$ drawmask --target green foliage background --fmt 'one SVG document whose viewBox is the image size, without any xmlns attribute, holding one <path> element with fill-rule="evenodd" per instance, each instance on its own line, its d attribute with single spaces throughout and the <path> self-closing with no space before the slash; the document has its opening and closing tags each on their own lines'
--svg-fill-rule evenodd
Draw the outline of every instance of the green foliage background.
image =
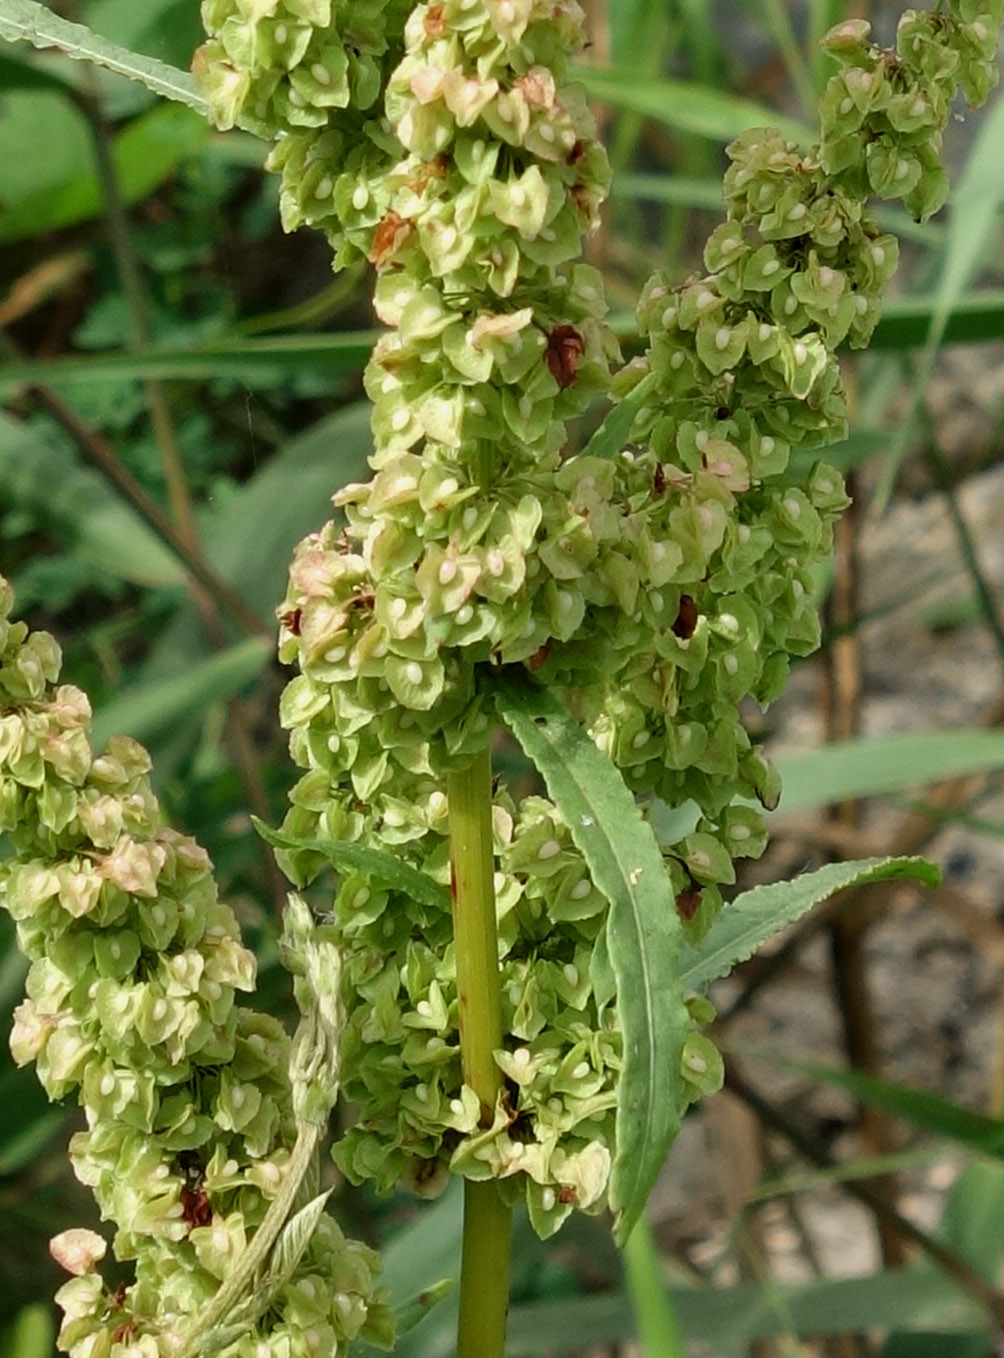
<svg viewBox="0 0 1004 1358">
<path fill-rule="evenodd" d="M 291 776 L 274 712 L 282 680 L 269 642 L 293 544 L 327 518 L 331 492 L 362 474 L 370 439 L 359 374 L 372 340 L 367 278 L 358 270 L 332 279 L 323 241 L 280 234 L 273 183 L 259 171 L 263 148 L 246 133 L 214 134 L 196 113 L 97 69 L 0 43 L 0 570 L 16 584 L 20 611 L 56 633 L 67 653 L 66 677 L 89 690 L 97 713 L 96 737 L 126 730 L 152 747 L 161 792 L 175 820 L 207 846 L 261 961 L 263 995 L 283 1014 L 289 1002 L 274 943 L 280 889 L 248 810 L 275 824 Z M 800 138 L 828 70 L 817 41 L 829 26 L 870 7 L 837 1 L 593 0 L 594 62 L 580 73 L 596 102 L 617 173 L 605 228 L 594 244 L 625 348 L 633 343 L 632 303 L 652 267 L 673 259 L 682 280 L 719 211 L 724 142 L 748 126 L 773 122 Z M 891 1331 L 885 1358 L 990 1354 L 986 1302 L 928 1263 L 849 1282 L 821 1279 L 795 1287 L 665 1287 L 666 1275 L 650 1237 L 633 1241 L 626 1278 L 601 1225 L 580 1221 L 552 1254 L 526 1232 L 520 1237 L 511 1354 L 563 1353 L 642 1332 L 652 1358 L 682 1353 L 683 1336 L 727 1356 L 764 1337 Z M 861 467 L 878 502 L 894 496 L 906 460 L 922 445 L 954 505 L 953 476 L 929 438 L 928 389 L 945 344 L 1004 339 L 999 217 L 1004 195 L 1004 101 L 998 100 L 960 136 L 952 205 L 923 230 L 895 210 L 882 220 L 911 243 L 897 299 L 888 307 L 870 356 L 854 361 L 860 416 L 851 439 L 832 455 L 846 471 Z M 17 1358 L 42 1358 L 53 1351 L 49 1298 L 59 1279 L 46 1254 L 47 1237 L 93 1211 L 66 1168 L 64 1148 L 76 1115 L 47 1106 L 31 1071 L 15 1071 L 4 1047 L 0 1057 L 0 1350 Z M 807 811 L 848 797 L 894 796 L 952 776 L 1004 768 L 1004 736 L 993 732 L 917 732 L 886 742 L 851 742 L 786 766 L 786 811 Z M 862 1076 L 853 1095 L 965 1147 L 970 1161 L 947 1207 L 940 1238 L 953 1257 L 996 1284 L 1004 1238 L 1004 1122 Z M 415 1218 L 407 1201 L 380 1202 L 343 1192 L 339 1212 L 364 1237 L 388 1243 L 388 1279 L 403 1296 L 451 1272 L 459 1223 L 454 1195 Z M 50 7 L 121 45 L 186 69 L 200 36 L 197 0 L 68 0 Z M 961 524 L 973 588 L 954 621 L 981 618 L 1004 660 L 1004 627 Z M 450 1352 L 452 1323 L 446 1302 L 400 1349 L 425 1358 Z M 20 996 L 24 970 L 0 916 L 0 1027 Z M 512 749 L 500 761 L 519 778 L 519 755 Z M 1000 445 L 977 452 L 973 462 L 995 461 Z"/>
</svg>

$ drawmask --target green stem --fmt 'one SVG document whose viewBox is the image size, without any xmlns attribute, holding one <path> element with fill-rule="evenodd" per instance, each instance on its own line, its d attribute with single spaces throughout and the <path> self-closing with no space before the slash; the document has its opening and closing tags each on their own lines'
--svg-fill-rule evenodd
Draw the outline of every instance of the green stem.
<svg viewBox="0 0 1004 1358">
<path fill-rule="evenodd" d="M 492 781 L 490 750 L 484 750 L 467 769 L 448 778 L 452 892 L 463 1078 L 480 1100 L 483 1126 L 491 1126 L 502 1077 L 493 1055 L 502 1045 L 501 996 L 493 878 Z M 500 1358 L 504 1355 L 509 1283 L 510 1209 L 503 1203 L 495 1181 L 465 1183 L 464 1220 L 457 1358 Z"/>
</svg>

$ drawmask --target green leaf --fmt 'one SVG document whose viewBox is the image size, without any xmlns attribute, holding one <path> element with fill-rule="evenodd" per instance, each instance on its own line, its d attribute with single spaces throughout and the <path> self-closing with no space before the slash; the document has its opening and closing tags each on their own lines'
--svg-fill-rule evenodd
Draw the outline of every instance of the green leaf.
<svg viewBox="0 0 1004 1358">
<path fill-rule="evenodd" d="M 804 145 L 812 141 L 812 132 L 806 126 L 754 101 L 724 93 L 697 83 L 663 77 L 646 77 L 629 68 L 599 68 L 591 66 L 578 66 L 575 73 L 591 97 L 623 111 L 640 115 L 675 131 L 689 133 L 716 141 L 728 142 L 751 127 L 775 127 L 786 137 Z"/>
<path fill-rule="evenodd" d="M 93 355 L 74 355 L 65 358 L 11 361 L 0 365 L 0 388 L 35 382 L 58 386 L 65 383 L 86 384 L 129 379 L 233 379 L 256 385 L 282 383 L 292 374 L 321 372 L 336 378 L 358 371 L 366 362 L 377 336 L 373 331 L 313 335 L 273 336 L 268 338 L 217 340 L 198 346 L 160 346 L 144 350 L 114 351 Z"/>
<path fill-rule="evenodd" d="M 273 829 L 253 815 L 252 822 L 259 835 L 273 847 L 283 850 L 307 850 L 325 856 L 339 870 L 363 873 L 372 880 L 408 895 L 418 903 L 437 909 L 451 910 L 450 891 L 426 874 L 412 867 L 393 853 L 352 843 L 298 838 Z"/>
<path fill-rule="evenodd" d="M 1004 290 L 988 289 L 978 292 L 967 292 L 961 296 L 946 322 L 942 338 L 943 342 L 970 342 L 992 340 L 1004 337 Z M 937 304 L 937 297 L 925 296 L 898 299 L 885 305 L 882 316 L 869 344 L 869 349 L 901 349 L 920 346 L 925 342 Z"/>
<path fill-rule="evenodd" d="M 39 49 L 57 48 L 71 58 L 90 62 L 143 85 L 154 93 L 189 106 L 205 118 L 209 107 L 199 92 L 191 75 L 150 57 L 133 52 L 99 36 L 86 27 L 63 19 L 35 0 L 3 0 L 0 10 L 0 37 L 10 41 L 28 41 Z"/>
<path fill-rule="evenodd" d="M 982 266 L 998 228 L 1000 210 L 1004 200 L 1004 156 L 1000 155 L 1004 132 L 1004 99 L 998 99 L 978 130 L 951 201 L 951 214 L 944 252 L 938 271 L 938 283 L 920 370 L 910 376 L 911 403 L 905 418 L 899 418 L 884 474 L 875 495 L 876 506 L 881 509 L 886 505 L 907 450 L 916 419 L 931 379 L 950 318 L 962 302 L 964 293 Z"/>
<path fill-rule="evenodd" d="M 686 1358 L 684 1345 L 648 1220 L 643 1215 L 638 1221 L 625 1245 L 624 1258 L 627 1285 L 637 1323 L 637 1335 L 644 1353 L 666 1358 Z"/>
<path fill-rule="evenodd" d="M 41 1303 L 33 1303 L 19 1310 L 14 1320 L 0 1335 L 0 1351 L 11 1358 L 51 1358 L 55 1348 L 56 1326 L 51 1309 Z"/>
<path fill-rule="evenodd" d="M 658 379 L 656 373 L 648 373 L 626 397 L 614 406 L 591 438 L 583 451 L 583 455 L 609 458 L 615 456 L 625 447 L 638 412 L 643 406 L 650 392 L 656 387 Z"/>
<path fill-rule="evenodd" d="M 45 442 L 29 425 L 0 412 L 0 506 L 26 511 L 38 525 L 53 535 L 64 550 L 71 550 L 83 559 L 121 579 L 145 586 L 182 585 L 186 576 L 176 558 L 131 507 L 123 502 L 100 474 L 82 466 L 76 456 L 63 444 Z"/>
<path fill-rule="evenodd" d="M 736 964 L 747 959 L 774 933 L 838 891 L 872 882 L 909 878 L 933 886 L 941 879 L 938 869 L 922 858 L 884 857 L 845 863 L 835 863 L 785 882 L 759 886 L 738 896 L 723 909 L 700 944 L 685 950 L 680 965 L 680 981 L 687 990 L 700 990 L 712 981 L 728 974 Z"/>
<path fill-rule="evenodd" d="M 899 734 L 884 738 L 836 742 L 806 754 L 776 760 L 784 788 L 777 814 L 792 814 L 855 798 L 886 795 L 949 778 L 1004 768 L 1004 732 L 960 729 Z"/>
<path fill-rule="evenodd" d="M 610 903 L 606 934 L 610 962 L 617 980 L 617 1009 L 623 1038 L 624 1061 L 619 1084 L 616 1129 L 617 1150 L 611 1178 L 610 1199 L 617 1216 L 615 1232 L 620 1243 L 626 1239 L 640 1214 L 678 1128 L 679 1067 L 688 1018 L 677 978 L 681 926 L 659 845 L 615 766 L 553 695 L 524 683 L 502 679 L 494 694 L 498 713 L 541 774 L 597 887 Z"/>
<path fill-rule="evenodd" d="M 0 53 L 0 87 L 7 97 L 13 90 L 43 90 L 52 91 L 64 96 L 73 91 L 73 86 L 54 73 L 44 69 L 25 58 L 16 48 L 11 51 Z"/>
<path fill-rule="evenodd" d="M 454 1291 L 456 1284 L 452 1277 L 439 1280 L 410 1297 L 394 1308 L 395 1322 L 395 1334 L 399 1337 L 407 1333 L 427 1317 L 430 1311 Z"/>
<path fill-rule="evenodd" d="M 340 409 L 288 442 L 221 510 L 204 524 L 205 554 L 217 573 L 233 585 L 270 627 L 274 624 L 274 608 L 284 591 L 290 558 L 297 543 L 332 515 L 330 496 L 341 484 L 365 476 L 365 459 L 372 446 L 369 425 L 370 407 L 361 401 Z M 198 609 L 188 601 L 159 640 L 143 671 L 146 682 L 186 672 L 193 657 L 205 652 L 206 641 Z"/>
<path fill-rule="evenodd" d="M 974 1151 L 1004 1157 L 1004 1121 L 958 1104 L 930 1092 L 893 1083 L 862 1071 L 838 1069 L 818 1062 L 783 1062 L 819 1081 L 847 1091 L 857 1101 L 909 1122 L 914 1126 L 959 1143 Z"/>
<path fill-rule="evenodd" d="M 112 152 L 122 199 L 128 206 L 144 200 L 173 173 L 180 161 L 204 145 L 210 135 L 208 126 L 188 110 L 171 104 L 160 104 L 131 121 L 114 138 Z M 0 242 L 21 239 L 38 233 L 39 229 L 54 230 L 101 215 L 104 205 L 100 183 L 88 160 L 88 170 L 60 183 L 52 184 L 23 199 L 0 216 Z"/>
<path fill-rule="evenodd" d="M 92 738 L 96 748 L 101 748 L 111 735 L 123 733 L 149 743 L 184 718 L 202 714 L 213 704 L 235 695 L 259 675 L 272 658 L 273 648 L 269 639 L 253 637 L 207 659 L 191 665 L 185 673 L 159 684 L 145 684 L 134 692 L 126 694 L 99 710 L 95 715 Z"/>
<path fill-rule="evenodd" d="M 993 1285 L 998 1281 L 1004 1242 L 1004 1166 L 983 1161 L 968 1165 L 953 1184 L 938 1227 L 937 1238 L 970 1264 Z M 988 1325 L 984 1315 L 960 1333 L 950 1333 L 932 1328 L 926 1332 L 912 1327 L 890 1334 L 882 1351 L 882 1358 L 983 1358 L 993 1350 Z M 938 1281 L 934 1266 L 924 1258 L 916 1267 Z"/>
<path fill-rule="evenodd" d="M 776 1335 L 824 1336 L 898 1325 L 925 1325 L 933 1329 L 958 1329 L 979 1327 L 983 1315 L 981 1307 L 941 1274 L 923 1268 L 884 1271 L 861 1278 L 817 1279 L 808 1282 L 767 1287 L 749 1283 L 725 1287 L 673 1287 L 670 1291 L 677 1320 L 687 1340 L 720 1358 L 745 1358 L 750 1342 Z M 617 1293 L 566 1298 L 514 1306 L 511 1314 L 506 1358 L 538 1358 L 542 1352 L 564 1352 L 634 1338 L 634 1319 L 628 1298 Z"/>
</svg>

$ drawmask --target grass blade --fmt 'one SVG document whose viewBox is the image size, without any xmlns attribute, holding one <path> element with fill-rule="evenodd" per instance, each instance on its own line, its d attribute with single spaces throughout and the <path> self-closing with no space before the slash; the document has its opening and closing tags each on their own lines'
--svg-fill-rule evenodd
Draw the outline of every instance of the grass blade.
<svg viewBox="0 0 1004 1358">
<path fill-rule="evenodd" d="M 643 1215 L 636 1224 L 625 1246 L 624 1255 L 627 1285 L 637 1323 L 637 1333 L 643 1352 L 656 1358 L 685 1358 L 685 1349 L 648 1221 Z"/>
<path fill-rule="evenodd" d="M 76 355 L 54 359 L 28 359 L 4 363 L 0 368 L 0 388 L 36 382 L 57 387 L 65 383 L 86 384 L 133 379 L 193 379 L 205 381 L 223 377 L 255 384 L 283 382 L 292 374 L 310 370 L 343 376 L 363 368 L 377 337 L 376 332 L 362 331 L 333 334 L 278 336 L 249 339 L 224 339 L 197 346 L 160 346 L 144 350 L 115 351 L 93 355 Z"/>
<path fill-rule="evenodd" d="M 855 798 L 889 795 L 944 779 L 1004 768 L 1004 732 L 960 729 L 949 732 L 933 731 L 899 734 L 878 739 L 836 742 L 809 753 L 776 760 L 784 784 L 778 814 L 794 814 Z"/>
<path fill-rule="evenodd" d="M 159 735 L 217 702 L 236 694 L 259 674 L 273 655 L 272 641 L 264 638 L 252 638 L 189 667 L 185 673 L 160 684 L 145 684 L 133 693 L 128 693 L 96 713 L 91 734 L 95 748 L 101 749 L 110 736 L 120 733 L 127 734 L 148 743 L 154 741 Z"/>
<path fill-rule="evenodd" d="M 629 68 L 602 68 L 579 66 L 575 75 L 585 86 L 590 96 L 619 110 L 643 116 L 669 129 L 727 143 L 751 127 L 776 127 L 787 137 L 802 144 L 810 143 L 813 133 L 806 126 L 754 101 L 706 87 L 697 83 L 665 77 L 644 77 Z"/>
<path fill-rule="evenodd" d="M 597 886 L 610 903 L 606 936 L 610 961 L 617 984 L 617 1006 L 624 1046 L 616 1128 L 617 1149 L 609 1197 L 617 1216 L 615 1235 L 623 1243 L 637 1220 L 678 1128 L 678 1073 L 687 1019 L 677 975 L 681 927 L 658 843 L 617 770 L 555 696 L 523 683 L 501 682 L 494 697 L 499 714 L 542 775 Z"/>
<path fill-rule="evenodd" d="M 958 1143 L 970 1150 L 1004 1158 L 1004 1122 L 921 1089 L 900 1085 L 858 1070 L 846 1070 L 811 1062 L 784 1062 L 817 1080 L 847 1092 L 857 1101 L 909 1122 L 916 1127 Z"/>
</svg>

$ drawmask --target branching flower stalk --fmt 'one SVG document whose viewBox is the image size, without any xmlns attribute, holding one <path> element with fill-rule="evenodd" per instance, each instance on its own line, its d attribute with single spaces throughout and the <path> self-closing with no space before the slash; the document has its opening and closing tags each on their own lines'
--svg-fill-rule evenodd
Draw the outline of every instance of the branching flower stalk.
<svg viewBox="0 0 1004 1358">
<path fill-rule="evenodd" d="M 713 925 L 740 858 L 760 854 L 779 781 L 738 718 L 744 697 L 766 705 L 782 691 L 790 660 L 819 644 L 811 571 L 829 554 L 833 521 L 847 502 L 838 473 L 800 454 L 843 437 L 846 417 L 836 347 L 868 343 L 897 248 L 867 214 L 868 198 L 900 199 L 921 218 L 945 199 L 940 138 L 957 88 L 976 104 L 992 86 L 1002 0 L 955 0 L 901 19 L 895 52 L 873 46 L 865 22 L 841 24 L 825 44 L 839 65 L 821 100 L 822 139 L 808 151 L 760 128 L 730 146 L 725 219 L 705 247 L 705 274 L 676 285 L 667 271 L 648 282 L 637 312 L 646 353 L 624 366 L 605 322 L 602 278 L 579 259 L 606 190 L 607 164 L 568 62 L 583 45 L 582 12 L 571 0 L 204 0 L 208 40 L 195 65 L 220 127 L 240 122 L 271 138 L 285 225 L 322 228 L 340 267 L 363 256 L 376 268 L 375 310 L 387 329 L 365 373 L 373 408 L 372 478 L 335 496 L 343 516 L 298 547 L 281 616 L 280 659 L 299 668 L 280 705 L 301 776 L 279 838 L 283 867 L 302 890 L 333 863 L 340 872 L 330 921 L 317 926 L 298 896 L 291 897 L 287 951 L 304 1017 L 292 1046 L 275 1022 L 233 1004 L 254 971 L 196 845 L 162 826 L 142 750 L 127 740 L 90 752 L 86 698 L 58 684 L 55 643 L 4 619 L 0 660 L 0 822 L 15 850 L 0 866 L 0 890 L 33 964 L 13 1043 L 56 1098 L 78 1089 L 89 1126 L 73 1143 L 74 1165 L 117 1230 L 116 1253 L 137 1263 L 134 1287 L 109 1297 L 95 1269 L 103 1245 L 89 1234 L 58 1246 L 79 1276 L 63 1289 L 63 1347 L 84 1358 L 226 1349 L 253 1358 L 337 1352 L 355 1335 L 390 1342 L 372 1255 L 341 1236 L 308 1183 L 339 1073 L 359 1116 L 333 1150 L 348 1178 L 433 1195 L 456 1173 L 467 1186 L 459 1353 L 498 1358 L 504 1344 L 509 1205 L 523 1201 L 540 1236 L 553 1234 L 573 1210 L 602 1211 L 616 1182 L 623 1001 L 606 950 L 609 908 L 577 825 L 547 796 L 514 801 L 490 776 L 498 681 L 556 694 L 623 778 L 647 823 L 661 827 L 667 910 L 691 946 Z M 714 1014 L 705 998 L 679 995 L 674 1112 L 721 1084 L 721 1058 L 701 1028 Z M 606 392 L 615 414 L 582 452 L 572 452 L 568 425 Z"/>
</svg>

